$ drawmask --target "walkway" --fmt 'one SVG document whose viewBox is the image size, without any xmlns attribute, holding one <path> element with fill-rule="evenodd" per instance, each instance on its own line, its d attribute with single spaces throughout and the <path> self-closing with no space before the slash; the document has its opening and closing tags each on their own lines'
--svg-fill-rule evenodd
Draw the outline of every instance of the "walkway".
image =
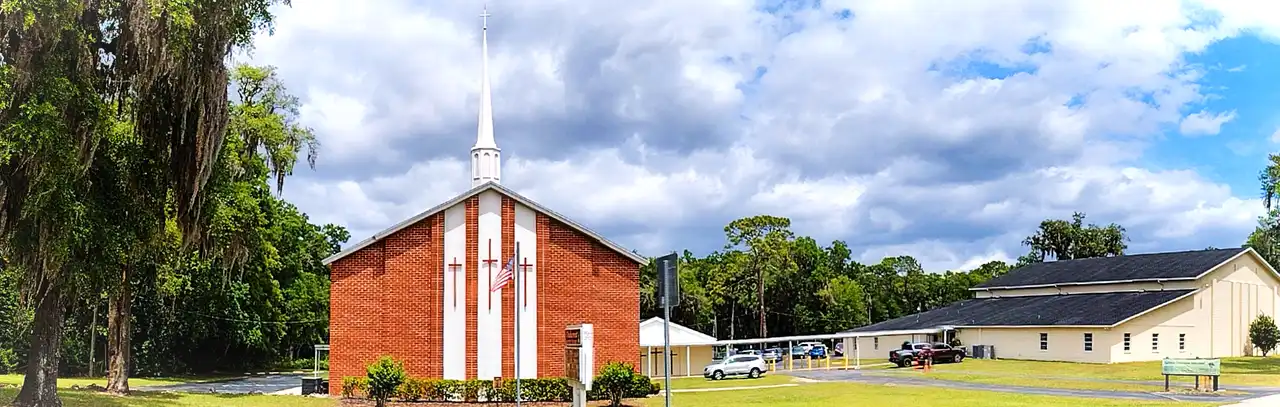
<svg viewBox="0 0 1280 407">
<path fill-rule="evenodd" d="M 1237 402 L 1263 395 L 1258 393 L 1243 395 L 1205 395 L 1089 390 L 1047 388 L 963 382 L 924 378 L 882 373 L 877 374 L 872 371 L 843 370 L 845 371 L 822 371 L 792 372 L 787 374 L 799 377 L 825 381 L 844 381 L 883 385 L 904 385 L 937 387 L 953 389 L 991 391 L 1035 395 L 1140 400 L 1168 400 L 1206 402 Z M 1232 389 L 1247 392 L 1245 389 Z"/>
</svg>

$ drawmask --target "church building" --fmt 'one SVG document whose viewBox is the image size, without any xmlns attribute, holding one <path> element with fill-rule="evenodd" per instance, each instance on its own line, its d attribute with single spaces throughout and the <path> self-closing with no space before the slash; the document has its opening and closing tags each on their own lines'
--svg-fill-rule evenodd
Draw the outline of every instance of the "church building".
<svg viewBox="0 0 1280 407">
<path fill-rule="evenodd" d="M 606 362 L 619 361 L 638 365 L 639 269 L 648 260 L 557 213 L 501 185 L 501 151 L 495 142 L 487 54 L 487 23 L 482 30 L 482 63 L 478 134 L 470 153 L 472 188 L 443 203 L 384 230 L 322 261 L 331 269 L 330 328 L 330 374 L 336 384 L 342 377 L 365 376 L 367 365 L 384 355 L 403 361 L 411 378 L 473 379 L 515 378 L 518 341 L 520 378 L 564 377 L 565 327 L 586 322 L 594 325 L 596 371 Z M 329 387 L 337 395 L 341 386 Z"/>
</svg>

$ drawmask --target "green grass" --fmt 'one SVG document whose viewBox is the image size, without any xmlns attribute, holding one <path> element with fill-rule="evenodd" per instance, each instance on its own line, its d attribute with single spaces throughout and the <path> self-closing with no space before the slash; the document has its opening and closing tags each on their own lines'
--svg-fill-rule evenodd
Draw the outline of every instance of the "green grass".
<svg viewBox="0 0 1280 407">
<path fill-rule="evenodd" d="M 775 388 L 751 391 L 732 391 L 673 394 L 673 406 L 680 407 L 741 406 L 746 407 L 845 407 L 856 399 L 856 405 L 862 407 L 943 407 L 966 406 L 995 407 L 1076 407 L 1084 405 L 1091 407 L 1210 407 L 1222 404 L 1161 402 L 1071 398 L 960 390 L 933 391 L 910 386 L 883 386 L 848 383 L 816 383 L 793 387 Z M 149 393 L 123 397 L 117 397 L 80 391 L 62 390 L 60 394 L 66 407 L 334 407 L 340 405 L 337 400 L 286 396 L 253 396 Z M 643 407 L 655 407 L 663 405 L 662 397 L 652 397 L 644 400 L 629 400 L 627 404 Z M 17 389 L 4 387 L 0 392 L 0 404 L 14 398 Z"/>
<path fill-rule="evenodd" d="M 1161 371 L 1161 363 L 1157 361 L 1110 364 L 1096 364 L 1003 360 L 982 360 L 970 359 L 958 364 L 934 364 L 934 370 L 938 372 L 975 373 L 1008 377 L 1037 378 L 1078 378 L 1116 380 L 1151 381 L 1164 381 Z M 1222 360 L 1222 374 L 1219 384 L 1224 386 L 1237 385 L 1270 386 L 1280 387 L 1280 357 L 1245 357 L 1243 358 L 1227 358 Z M 1193 378 L 1175 377 L 1171 379 L 1182 384 L 1192 382 Z"/>
<path fill-rule="evenodd" d="M 671 387 L 673 390 L 696 389 L 722 388 L 731 387 L 744 387 L 774 385 L 792 383 L 793 377 L 775 373 L 770 373 L 756 379 L 751 379 L 744 377 L 729 377 L 719 381 L 715 381 L 699 377 L 677 378 L 671 378 Z M 660 378 L 654 381 L 661 383 L 664 381 Z"/>
<path fill-rule="evenodd" d="M 81 391 L 60 390 L 59 394 L 65 407 L 334 407 L 338 405 L 336 401 L 328 399 L 282 396 L 273 396 L 259 395 L 255 396 L 194 394 L 154 393 L 139 393 L 126 397 L 119 397 Z M 0 406 L 16 397 L 17 388 L 0 388 Z"/>
<path fill-rule="evenodd" d="M 700 407 L 723 406 L 748 407 L 842 407 L 854 405 L 861 407 L 951 407 L 960 406 L 1005 407 L 1198 407 L 1220 406 L 1227 403 L 1204 403 L 1095 399 L 1023 395 L 1008 393 L 948 389 L 934 389 L 906 386 L 889 386 L 852 383 L 815 383 L 798 386 L 755 390 L 685 393 L 672 393 L 673 407 Z M 663 397 L 652 397 L 634 404 L 646 407 L 663 406 Z"/>
<path fill-rule="evenodd" d="M 155 378 L 129 378 L 129 384 L 130 388 L 197 382 L 220 380 L 230 378 L 222 376 L 200 376 L 196 377 L 177 377 Z M 58 385 L 61 388 L 69 388 L 77 385 L 82 387 L 92 384 L 105 387 L 107 380 L 103 377 L 71 377 L 69 378 L 59 378 Z M 0 375 L 0 384 L 6 384 L 16 386 L 21 386 L 24 379 L 24 375 L 14 375 Z"/>
<path fill-rule="evenodd" d="M 1114 391 L 1123 392 L 1164 392 L 1163 386 L 1118 382 L 1091 381 L 1067 378 L 1058 378 L 1047 380 L 1042 378 L 1026 377 L 1021 377 L 1013 375 L 997 375 L 942 372 L 932 372 L 928 374 L 922 374 L 914 372 L 904 374 L 916 375 L 928 379 L 954 381 L 974 383 L 1032 387 L 1062 389 Z M 1218 394 L 1238 394 L 1234 392 L 1222 392 Z"/>
</svg>

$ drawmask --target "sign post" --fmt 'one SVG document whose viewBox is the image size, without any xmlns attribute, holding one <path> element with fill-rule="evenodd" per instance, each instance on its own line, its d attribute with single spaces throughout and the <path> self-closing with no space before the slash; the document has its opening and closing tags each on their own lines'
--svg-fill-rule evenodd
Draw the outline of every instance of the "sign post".
<svg viewBox="0 0 1280 407">
<path fill-rule="evenodd" d="M 1169 391 L 1169 376 L 1196 376 L 1196 389 L 1201 389 L 1201 377 L 1212 377 L 1212 391 L 1219 391 L 1219 379 L 1221 372 L 1221 359 L 1174 359 L 1166 358 L 1162 360 L 1162 373 L 1165 378 L 1165 391 Z"/>
<path fill-rule="evenodd" d="M 565 375 L 570 385 L 572 393 L 572 407 L 586 407 L 587 393 L 591 388 L 593 377 L 593 348 L 594 336 L 592 323 L 566 326 L 565 335 Z"/>
<path fill-rule="evenodd" d="M 671 407 L 671 367 L 670 328 L 671 308 L 678 305 L 680 297 L 680 288 L 678 270 L 678 256 L 673 252 L 656 259 L 658 279 L 658 292 L 659 300 L 664 312 L 664 394 L 666 407 Z"/>
</svg>

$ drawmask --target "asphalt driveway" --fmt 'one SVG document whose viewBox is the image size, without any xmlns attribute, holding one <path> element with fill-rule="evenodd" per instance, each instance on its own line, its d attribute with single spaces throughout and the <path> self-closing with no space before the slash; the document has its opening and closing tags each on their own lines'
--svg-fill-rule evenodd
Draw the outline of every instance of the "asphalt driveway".
<svg viewBox="0 0 1280 407">
<path fill-rule="evenodd" d="M 164 391 L 198 393 L 220 393 L 243 394 L 254 392 L 265 394 L 277 393 L 302 388 L 302 378 L 309 374 L 275 374 L 273 375 L 254 376 L 211 382 L 187 383 L 158 386 L 140 387 L 135 389 L 141 391 Z"/>
</svg>

